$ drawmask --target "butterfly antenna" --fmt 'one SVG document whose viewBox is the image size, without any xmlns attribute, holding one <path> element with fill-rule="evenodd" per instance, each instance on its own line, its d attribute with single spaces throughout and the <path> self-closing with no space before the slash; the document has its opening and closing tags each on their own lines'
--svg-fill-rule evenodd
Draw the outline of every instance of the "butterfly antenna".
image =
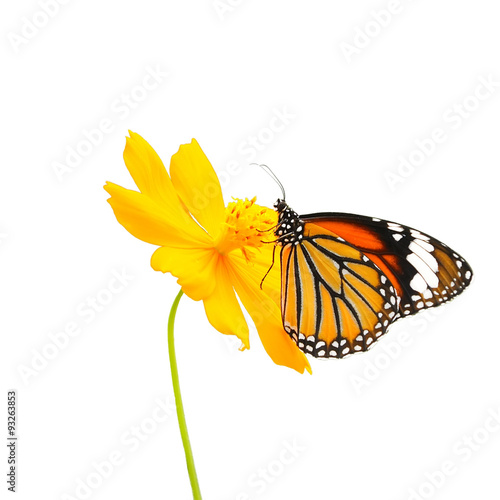
<svg viewBox="0 0 500 500">
<path fill-rule="evenodd" d="M 264 164 L 252 163 L 249 165 L 256 165 L 260 167 L 269 175 L 270 175 L 273 180 L 277 183 L 281 190 L 283 196 L 283 200 L 287 199 L 286 198 L 284 187 L 278 178 L 270 168 L 266 165 Z"/>
</svg>

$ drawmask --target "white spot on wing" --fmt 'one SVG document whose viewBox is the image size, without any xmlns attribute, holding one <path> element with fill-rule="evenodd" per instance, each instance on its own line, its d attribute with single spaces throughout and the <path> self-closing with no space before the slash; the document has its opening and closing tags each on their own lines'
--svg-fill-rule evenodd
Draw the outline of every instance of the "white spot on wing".
<svg viewBox="0 0 500 500">
<path fill-rule="evenodd" d="M 429 252 L 431 252 L 435 250 L 434 246 L 426 241 L 418 240 L 418 239 L 414 242 L 417 244 L 425 250 Z"/>
<path fill-rule="evenodd" d="M 423 234 L 416 230 L 411 230 L 410 232 L 413 237 L 418 239 L 420 240 L 429 241 L 429 237 Z"/>
<path fill-rule="evenodd" d="M 392 231 L 403 232 L 404 230 L 404 229 L 401 225 L 394 223 L 389 222 L 388 225 L 389 229 L 394 230 Z"/>
<path fill-rule="evenodd" d="M 423 248 L 418 244 L 416 242 L 412 241 L 409 246 L 410 250 L 421 258 L 434 272 L 438 272 L 438 263 L 434 256 Z"/>
<path fill-rule="evenodd" d="M 410 282 L 410 285 L 412 289 L 420 293 L 423 293 L 427 288 L 427 284 L 423 277 L 419 274 L 417 273 Z"/>
<path fill-rule="evenodd" d="M 439 280 L 437 276 L 429 267 L 419 256 L 414 253 L 407 256 L 407 260 L 413 265 L 418 272 L 422 281 L 427 283 L 431 288 L 436 288 L 439 284 Z M 426 285 L 423 289 L 419 289 L 412 286 L 413 289 L 421 293 L 428 287 Z M 416 278 L 414 276 L 414 281 Z"/>
</svg>

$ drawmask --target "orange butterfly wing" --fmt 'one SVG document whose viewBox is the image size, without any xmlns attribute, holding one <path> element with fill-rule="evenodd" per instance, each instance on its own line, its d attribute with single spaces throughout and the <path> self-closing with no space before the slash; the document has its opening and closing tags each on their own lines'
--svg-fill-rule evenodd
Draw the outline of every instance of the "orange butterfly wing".
<svg viewBox="0 0 500 500">
<path fill-rule="evenodd" d="M 423 309 L 437 306 L 450 300 L 461 293 L 470 284 L 473 274 L 470 265 L 456 252 L 440 241 L 415 229 L 392 222 L 358 215 L 339 213 L 325 213 L 300 216 L 306 222 L 312 222 L 326 230 L 336 233 L 366 255 L 373 262 L 377 265 L 390 280 L 401 300 L 400 307 L 400 315 L 412 315 Z"/>
<path fill-rule="evenodd" d="M 303 237 L 299 243 L 284 243 L 281 251 L 282 287 L 282 315 L 284 327 L 300 349 L 317 357 L 334 357 L 339 358 L 352 353 L 366 350 L 387 331 L 389 325 L 398 315 L 398 296 L 392 284 L 378 267 L 359 250 L 336 234 L 315 224 L 305 223 L 303 230 Z"/>
</svg>

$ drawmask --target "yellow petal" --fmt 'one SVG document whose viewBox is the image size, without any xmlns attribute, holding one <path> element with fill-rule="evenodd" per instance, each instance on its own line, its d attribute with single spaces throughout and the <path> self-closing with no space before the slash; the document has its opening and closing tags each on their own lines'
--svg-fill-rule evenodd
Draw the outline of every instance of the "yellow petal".
<svg viewBox="0 0 500 500">
<path fill-rule="evenodd" d="M 209 246 L 212 242 L 210 236 L 185 212 L 175 218 L 163 207 L 145 195 L 108 182 L 104 187 L 111 196 L 108 201 L 112 207 L 118 221 L 135 237 L 152 244 L 163 246 L 167 245 L 180 248 Z"/>
<path fill-rule="evenodd" d="M 235 251 L 230 254 L 231 261 L 240 269 L 244 272 L 248 280 L 259 288 L 262 282 L 262 289 L 266 295 L 272 299 L 279 308 L 281 307 L 281 280 L 280 257 L 280 248 L 275 249 L 274 245 L 267 244 L 257 249 L 246 250 L 247 255 L 250 253 L 249 262 L 241 252 Z M 273 252 L 274 254 L 274 264 L 271 269 L 271 264 L 273 260 Z M 265 275 L 264 281 L 262 281 Z"/>
<path fill-rule="evenodd" d="M 181 145 L 178 152 L 172 156 L 170 167 L 170 173 L 174 187 L 184 203 L 191 213 L 210 235 L 216 238 L 220 231 L 225 218 L 225 209 L 220 184 L 213 168 L 198 143 L 194 138 L 190 144 Z"/>
<path fill-rule="evenodd" d="M 273 361 L 277 364 L 292 368 L 302 374 L 306 369 L 311 374 L 310 364 L 305 355 L 283 329 L 280 310 L 275 301 L 259 288 L 260 281 L 255 281 L 253 274 L 248 272 L 250 266 L 244 265 L 237 259 L 231 258 L 231 278 L 236 291 L 245 308 L 251 316 L 255 324 L 264 348 Z"/>
<path fill-rule="evenodd" d="M 151 260 L 151 265 L 154 270 L 166 273 L 168 272 L 178 278 L 178 283 L 189 297 L 194 300 L 199 300 L 207 298 L 212 294 L 217 283 L 216 278 L 218 257 L 218 253 L 210 248 L 183 248 L 161 247 L 153 253 Z"/>
<path fill-rule="evenodd" d="M 212 294 L 208 298 L 204 299 L 204 304 L 207 317 L 212 326 L 220 332 L 229 335 L 235 335 L 242 341 L 246 348 L 249 348 L 249 329 L 235 294 L 226 265 L 224 257 L 221 256 L 218 261 L 216 280 L 216 286 Z"/>
<path fill-rule="evenodd" d="M 171 180 L 162 161 L 150 144 L 142 138 L 139 134 L 129 131 L 130 137 L 126 137 L 126 144 L 123 155 L 126 166 L 135 182 L 141 193 L 145 194 L 159 205 L 163 206 L 175 218 L 180 210 L 185 211 L 185 207 L 181 202 L 175 190 Z"/>
</svg>

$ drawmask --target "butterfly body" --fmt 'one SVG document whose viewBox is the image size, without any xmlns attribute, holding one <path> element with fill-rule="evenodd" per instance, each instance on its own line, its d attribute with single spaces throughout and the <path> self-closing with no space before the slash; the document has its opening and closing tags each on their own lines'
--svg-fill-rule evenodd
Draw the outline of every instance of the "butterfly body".
<svg viewBox="0 0 500 500">
<path fill-rule="evenodd" d="M 280 245 L 293 244 L 297 244 L 301 241 L 303 237 L 304 221 L 301 220 L 298 214 L 294 211 L 282 200 L 278 200 L 275 205 L 275 207 L 278 212 L 278 224 L 275 232 L 276 240 Z"/>
<path fill-rule="evenodd" d="M 284 328 L 301 350 L 316 357 L 337 358 L 366 350 L 387 331 L 390 325 L 400 318 L 446 302 L 462 292 L 471 281 L 472 271 L 465 259 L 441 242 L 421 232 L 403 225 L 375 218 L 343 213 L 320 213 L 300 216 L 290 208 L 284 200 L 278 200 L 275 205 L 279 215 L 275 235 L 280 254 L 282 280 L 281 309 Z"/>
</svg>

